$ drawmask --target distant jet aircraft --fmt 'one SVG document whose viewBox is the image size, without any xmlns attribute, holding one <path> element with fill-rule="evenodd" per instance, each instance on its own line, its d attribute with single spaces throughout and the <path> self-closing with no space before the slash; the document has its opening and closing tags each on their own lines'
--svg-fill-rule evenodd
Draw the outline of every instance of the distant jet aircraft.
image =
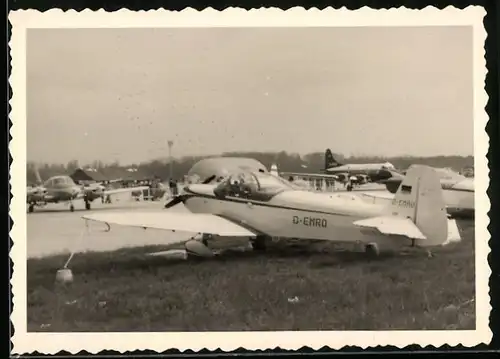
<svg viewBox="0 0 500 359">
<path fill-rule="evenodd" d="M 425 166 L 418 166 L 409 170 L 393 201 L 387 207 L 369 203 L 352 194 L 342 193 L 328 195 L 293 189 L 288 182 L 267 172 L 251 171 L 240 171 L 229 176 L 220 183 L 208 184 L 215 175 L 206 178 L 205 183 L 188 185 L 181 194 L 166 204 L 167 209 L 182 202 L 193 213 L 182 213 L 167 211 L 162 213 L 118 212 L 97 213 L 84 215 L 83 219 L 127 226 L 189 232 L 200 234 L 188 239 L 176 240 L 170 243 L 171 247 L 181 245 L 188 254 L 205 257 L 212 257 L 215 250 L 246 246 L 250 243 L 256 250 L 265 249 L 267 240 L 271 238 L 291 238 L 309 240 L 364 243 L 366 252 L 377 255 L 381 249 L 397 249 L 408 245 L 430 248 L 461 239 L 455 220 L 448 219 L 438 178 L 434 170 Z"/>
<path fill-rule="evenodd" d="M 334 174 L 338 176 L 340 181 L 346 181 L 350 179 L 353 180 L 352 176 L 357 177 L 359 183 L 368 181 L 375 182 L 391 177 L 392 175 L 391 171 L 396 171 L 395 167 L 390 162 L 380 163 L 350 164 L 342 164 L 335 159 L 330 149 L 325 150 L 325 167 L 324 171 L 329 174 Z"/>
<path fill-rule="evenodd" d="M 148 187 L 123 188 L 119 189 L 107 190 L 101 184 L 95 184 L 84 186 L 77 185 L 72 178 L 66 175 L 55 176 L 51 177 L 41 185 L 42 181 L 37 169 L 34 170 L 37 177 L 38 186 L 27 190 L 27 196 L 28 212 L 30 213 L 34 211 L 35 206 L 45 205 L 49 203 L 54 203 L 65 202 L 69 204 L 70 211 L 74 212 L 74 206 L 73 201 L 79 199 L 83 199 L 87 210 L 91 210 L 91 202 L 96 199 L 105 196 L 118 193 L 129 192 L 142 189 L 147 189 Z"/>
<path fill-rule="evenodd" d="M 352 182 L 350 183 L 363 184 L 369 182 L 376 182 L 390 178 L 397 172 L 394 166 L 390 162 L 380 163 L 354 164 L 342 164 L 335 159 L 330 149 L 326 149 L 325 154 L 325 164 L 322 173 L 293 173 L 287 172 L 282 175 L 307 177 L 313 179 L 326 179 L 335 180 L 339 182 L 345 183 Z"/>
</svg>

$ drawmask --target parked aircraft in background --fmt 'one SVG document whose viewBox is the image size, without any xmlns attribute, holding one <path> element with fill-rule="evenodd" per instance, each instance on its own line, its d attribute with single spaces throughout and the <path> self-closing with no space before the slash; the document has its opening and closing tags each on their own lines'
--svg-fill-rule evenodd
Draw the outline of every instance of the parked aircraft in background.
<svg viewBox="0 0 500 359">
<path fill-rule="evenodd" d="M 73 201 L 79 199 L 83 199 L 87 210 L 91 209 L 91 202 L 98 198 L 118 193 L 131 192 L 135 190 L 145 189 L 148 187 L 123 188 L 107 190 L 101 184 L 83 185 L 77 185 L 72 178 L 66 175 L 56 176 L 51 177 L 41 185 L 42 181 L 37 169 L 35 171 L 37 178 L 38 186 L 27 190 L 27 196 L 28 212 L 33 212 L 35 207 L 52 203 L 65 202 L 69 204 L 70 211 L 74 212 L 74 206 Z"/>
<path fill-rule="evenodd" d="M 376 182 L 390 178 L 397 172 L 394 166 L 390 162 L 380 163 L 354 164 L 342 164 L 335 159 L 330 149 L 326 149 L 325 154 L 325 165 L 322 171 L 324 173 L 298 173 L 286 172 L 282 173 L 283 176 L 304 177 L 312 179 L 334 180 L 339 182 L 346 183 L 348 182 L 358 184 L 363 184 L 369 182 Z"/>
<path fill-rule="evenodd" d="M 165 195 L 167 193 L 167 189 L 165 185 L 159 181 L 153 181 L 152 183 L 147 186 L 148 190 L 133 190 L 132 194 L 138 201 L 142 195 L 145 200 L 146 198 L 152 201 L 154 201 L 162 199 Z"/>
<path fill-rule="evenodd" d="M 279 176 L 278 167 L 276 164 L 272 164 L 269 172 L 271 172 L 269 173 L 275 176 Z"/>
<path fill-rule="evenodd" d="M 469 178 L 459 174 L 448 168 L 434 168 L 439 177 L 447 210 L 450 215 L 454 217 L 469 218 L 474 218 L 475 208 L 475 195 L 474 178 Z M 382 181 L 386 186 L 387 190 L 392 194 L 396 193 L 398 189 L 405 177 L 404 175 L 396 174 L 396 175 L 386 180 Z M 373 193 L 372 195 L 379 198 L 384 195 L 378 193 Z"/>
<path fill-rule="evenodd" d="M 97 213 L 84 215 L 83 219 L 111 224 L 197 233 L 194 237 L 169 243 L 171 247 L 180 246 L 189 254 L 205 257 L 212 257 L 216 250 L 252 245 L 255 250 L 264 249 L 269 238 L 290 238 L 310 240 L 363 243 L 367 253 L 378 254 L 380 250 L 396 249 L 408 246 L 430 247 L 443 245 L 451 241 L 461 240 L 455 220 L 447 218 L 439 180 L 434 170 L 425 166 L 416 166 L 409 170 L 393 201 L 387 206 L 368 203 L 356 196 L 345 192 L 328 195 L 293 189 L 288 182 L 267 172 L 240 169 L 219 183 L 208 184 L 215 175 L 207 177 L 204 184 L 193 184 L 186 186 L 183 193 L 167 203 L 166 208 L 182 203 L 193 213 L 181 213 L 169 210 L 162 213 L 118 212 Z"/>
</svg>

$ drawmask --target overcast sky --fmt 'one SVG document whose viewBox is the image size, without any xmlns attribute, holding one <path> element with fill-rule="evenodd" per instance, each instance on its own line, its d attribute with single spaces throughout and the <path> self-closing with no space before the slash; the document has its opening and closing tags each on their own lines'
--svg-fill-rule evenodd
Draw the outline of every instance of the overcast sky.
<svg viewBox="0 0 500 359">
<path fill-rule="evenodd" d="M 166 140 L 173 139 L 175 156 L 219 153 L 225 151 L 285 151 L 303 153 L 323 150 L 327 147 L 344 154 L 402 155 L 473 154 L 472 57 L 472 29 L 467 27 L 357 28 L 96 29 L 51 29 L 29 30 L 27 44 L 27 160 L 64 163 L 75 158 L 83 164 L 98 159 L 107 162 L 117 160 L 124 164 L 168 156 Z"/>
</svg>

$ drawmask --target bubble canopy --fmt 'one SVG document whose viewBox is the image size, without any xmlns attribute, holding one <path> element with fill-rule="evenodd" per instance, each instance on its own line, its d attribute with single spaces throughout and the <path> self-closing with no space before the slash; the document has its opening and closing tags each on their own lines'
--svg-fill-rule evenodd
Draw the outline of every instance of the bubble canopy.
<svg viewBox="0 0 500 359">
<path fill-rule="evenodd" d="M 43 185 L 47 187 L 58 186 L 64 186 L 66 187 L 75 185 L 74 181 L 68 176 L 54 176 L 46 181 Z"/>
<path fill-rule="evenodd" d="M 239 171 L 228 176 L 215 188 L 214 192 L 216 196 L 222 198 L 227 196 L 232 197 L 236 197 L 261 201 L 268 201 L 276 195 L 285 191 L 295 189 L 286 180 L 268 173 L 249 171 Z"/>
</svg>

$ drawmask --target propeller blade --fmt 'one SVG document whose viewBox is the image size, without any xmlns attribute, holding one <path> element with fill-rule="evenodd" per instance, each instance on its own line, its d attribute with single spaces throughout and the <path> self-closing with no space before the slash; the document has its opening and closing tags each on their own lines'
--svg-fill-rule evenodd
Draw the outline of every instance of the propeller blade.
<svg viewBox="0 0 500 359">
<path fill-rule="evenodd" d="M 164 208 L 167 209 L 168 209 L 180 203 L 184 202 L 185 196 L 183 195 L 179 195 L 177 196 L 176 196 L 170 201 L 165 204 Z"/>
<path fill-rule="evenodd" d="M 216 178 L 216 175 L 211 175 L 213 176 L 210 176 L 203 181 L 202 184 L 207 184 L 209 183 Z"/>
</svg>

